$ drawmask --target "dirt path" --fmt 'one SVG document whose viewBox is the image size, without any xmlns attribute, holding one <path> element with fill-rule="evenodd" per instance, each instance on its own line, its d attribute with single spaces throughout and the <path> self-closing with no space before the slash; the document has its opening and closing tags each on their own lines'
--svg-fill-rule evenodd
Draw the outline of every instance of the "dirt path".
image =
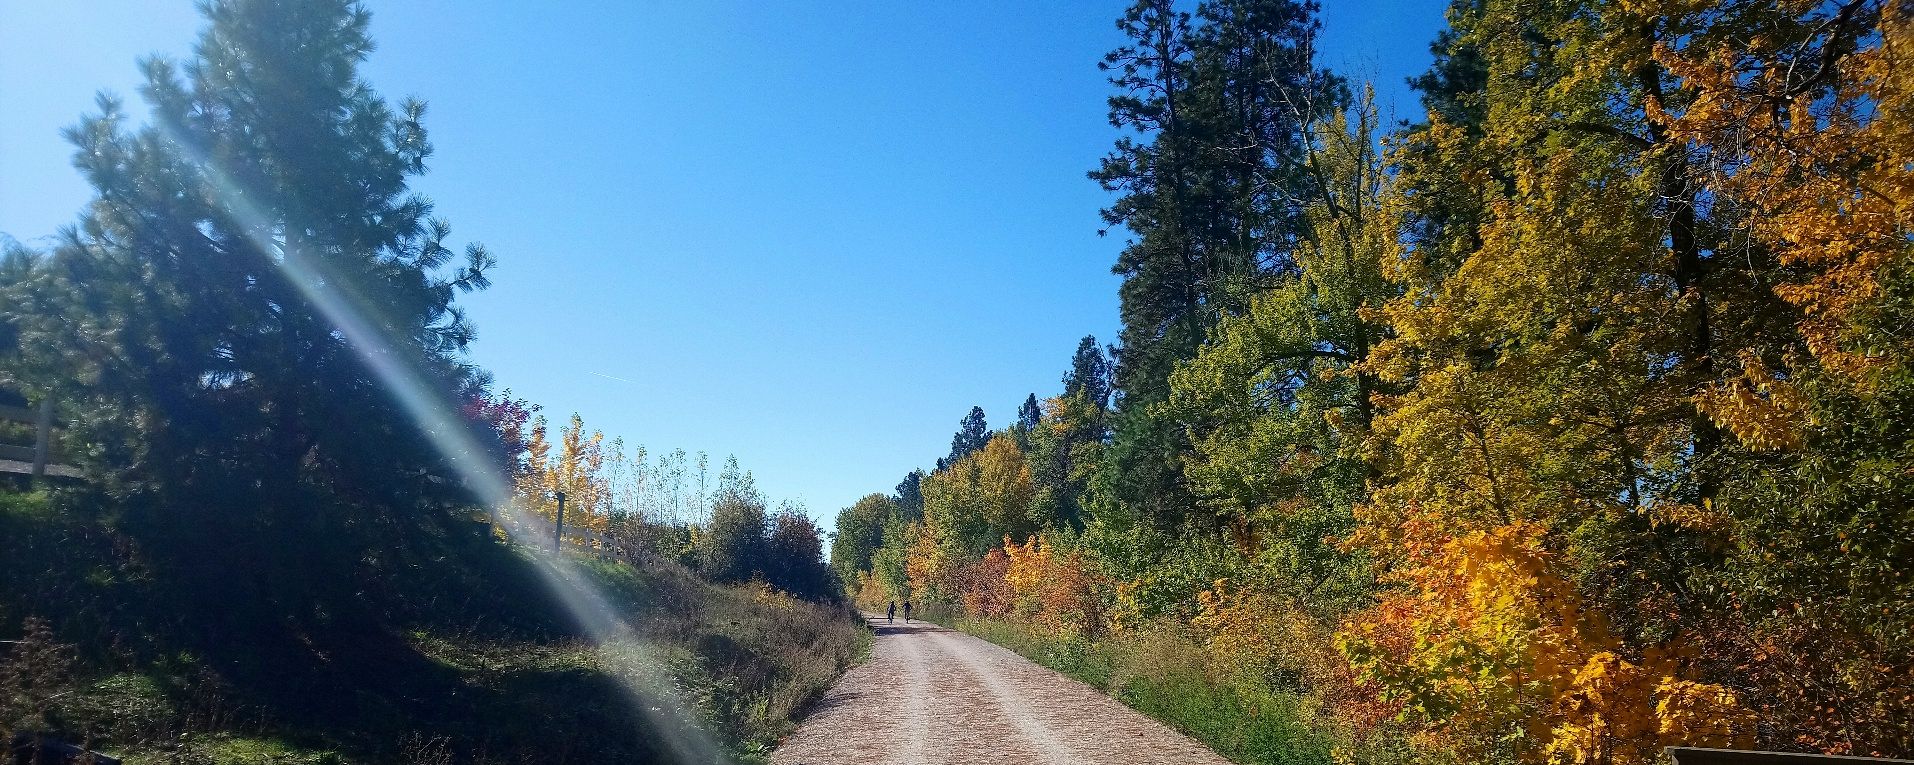
<svg viewBox="0 0 1914 765">
<path fill-rule="evenodd" d="M 965 763 L 1073 765 L 1085 763 L 1228 765 L 1226 761 L 1202 745 L 1084 685 L 983 640 L 922 622 L 885 624 L 883 616 L 865 614 L 877 630 L 871 660 L 849 671 L 823 698 L 802 726 L 771 755 L 774 765 L 925 765 Z"/>
</svg>

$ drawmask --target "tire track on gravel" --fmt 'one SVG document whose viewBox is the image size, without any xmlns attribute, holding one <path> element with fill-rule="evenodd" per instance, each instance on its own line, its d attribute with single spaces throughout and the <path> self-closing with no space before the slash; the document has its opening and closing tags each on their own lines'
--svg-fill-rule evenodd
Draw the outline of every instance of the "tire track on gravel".
<svg viewBox="0 0 1914 765">
<path fill-rule="evenodd" d="M 964 762 L 997 765 L 1104 763 L 1112 765 L 1228 765 L 1227 761 L 1200 744 L 1090 688 L 985 641 L 926 623 L 886 625 L 879 616 L 865 615 L 877 629 L 870 660 L 847 673 L 820 701 L 803 725 L 771 755 L 773 765 L 956 765 Z"/>
<path fill-rule="evenodd" d="M 934 723 L 929 712 L 930 684 L 929 673 L 916 641 L 897 641 L 906 679 L 905 686 L 896 692 L 904 700 L 904 712 L 891 727 L 891 741 L 903 743 L 902 749 L 892 761 L 897 765 L 927 762 L 927 737 L 921 734 Z"/>
<path fill-rule="evenodd" d="M 952 661 L 962 666 L 976 688 L 983 691 L 978 701 L 978 706 L 987 706 L 1000 721 L 1015 728 L 1023 742 L 1031 745 L 1029 754 L 1047 765 L 1070 765 L 1083 760 L 1072 757 L 1068 747 L 1052 733 L 1044 721 L 1039 720 L 1037 707 L 1016 688 L 998 676 L 1002 668 L 984 660 L 974 651 L 958 642 L 961 637 L 976 640 L 952 631 L 929 633 L 929 639 L 943 649 Z"/>
</svg>

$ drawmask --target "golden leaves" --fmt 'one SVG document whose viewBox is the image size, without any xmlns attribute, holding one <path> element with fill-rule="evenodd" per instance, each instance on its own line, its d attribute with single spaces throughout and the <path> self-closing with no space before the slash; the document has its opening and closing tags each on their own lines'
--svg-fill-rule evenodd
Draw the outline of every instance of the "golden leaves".
<svg viewBox="0 0 1914 765">
<path fill-rule="evenodd" d="M 579 415 L 574 413 L 567 424 L 560 428 L 559 441 L 555 446 L 549 439 L 546 419 L 542 416 L 535 418 L 529 426 L 526 440 L 527 462 L 525 471 L 516 478 L 515 501 L 543 517 L 554 519 L 557 512 L 556 492 L 566 494 L 566 525 L 604 531 L 608 522 L 610 493 L 608 479 L 603 470 L 605 458 L 604 437 L 601 432 L 586 430 Z"/>
<path fill-rule="evenodd" d="M 1732 691 L 1725 687 L 1667 676 L 1653 667 L 1632 663 L 1609 651 L 1593 654 L 1575 675 L 1569 690 L 1558 699 L 1554 716 L 1559 720 L 1550 732 L 1550 742 L 1542 749 L 1541 759 L 1554 763 L 1621 765 L 1656 762 L 1660 750 L 1667 745 L 1748 748 L 1754 733 L 1753 717 Z"/>
<path fill-rule="evenodd" d="M 1765 36 L 1755 40 L 1659 47 L 1654 54 L 1694 95 L 1692 105 L 1669 120 L 1674 136 L 1719 153 L 1724 169 L 1714 181 L 1717 190 L 1747 207 L 1749 232 L 1797 274 L 1775 288 L 1775 292 L 1800 310 L 1797 325 L 1816 365 L 1866 393 L 1883 370 L 1914 352 L 1914 341 L 1872 324 L 1888 275 L 1914 265 L 1914 106 L 1914 24 L 1903 3 L 1881 3 L 1872 46 L 1851 15 L 1836 16 L 1817 26 L 1826 34 L 1799 40 Z"/>
<path fill-rule="evenodd" d="M 1093 635 L 1104 626 L 1102 603 L 1098 590 L 1103 581 L 1092 569 L 1087 559 L 1078 551 L 1061 551 L 1047 541 L 1043 535 L 1035 535 L 1021 544 L 1014 544 L 1006 537 L 1001 553 L 1008 558 L 1002 580 L 1008 583 L 1015 596 L 1018 611 L 1054 629 Z"/>
<path fill-rule="evenodd" d="M 1407 588 L 1347 623 L 1338 641 L 1364 678 L 1378 683 L 1415 713 L 1480 746 L 1514 728 L 1525 732 L 1517 751 L 1526 762 L 1631 764 L 1652 762 L 1661 747 L 1672 744 L 1716 745 L 1745 742 L 1752 731 L 1749 714 L 1728 689 L 1682 677 L 1679 644 L 1648 649 L 1638 661 L 1627 660 L 1601 614 L 1589 607 L 1539 541 L 1541 528 L 1532 524 L 1516 524 L 1452 537 L 1415 535 L 1405 540 L 1413 562 L 1395 574 Z M 1206 613 L 1224 614 L 1225 593 L 1205 599 Z"/>
<path fill-rule="evenodd" d="M 1724 748 L 1749 748 L 1753 743 L 1756 719 L 1733 691 L 1722 686 L 1664 677 L 1655 688 L 1656 734 L 1664 745 L 1673 745 Z"/>
<path fill-rule="evenodd" d="M 1697 397 L 1696 405 L 1705 414 L 1751 449 L 1768 451 L 1800 449 L 1805 441 L 1804 429 L 1811 424 L 1808 399 L 1793 382 L 1782 379 L 1755 355 L 1748 354 L 1743 356 L 1743 373 L 1741 377 L 1710 386 Z"/>
</svg>

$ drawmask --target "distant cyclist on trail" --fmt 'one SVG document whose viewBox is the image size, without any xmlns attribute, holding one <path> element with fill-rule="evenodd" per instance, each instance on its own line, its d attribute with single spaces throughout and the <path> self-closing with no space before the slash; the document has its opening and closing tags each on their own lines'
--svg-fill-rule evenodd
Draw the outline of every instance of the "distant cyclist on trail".
<svg viewBox="0 0 1914 765">
<path fill-rule="evenodd" d="M 888 623 L 893 623 L 897 607 L 897 603 L 894 599 L 888 605 L 886 617 Z"/>
<path fill-rule="evenodd" d="M 912 605 L 910 601 L 906 600 L 903 605 L 903 607 L 907 623 L 911 623 Z"/>
</svg>

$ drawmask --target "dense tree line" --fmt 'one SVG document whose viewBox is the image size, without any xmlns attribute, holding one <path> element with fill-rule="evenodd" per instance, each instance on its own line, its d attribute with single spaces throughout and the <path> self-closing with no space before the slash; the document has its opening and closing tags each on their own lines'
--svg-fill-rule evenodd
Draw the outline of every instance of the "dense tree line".
<svg viewBox="0 0 1914 765">
<path fill-rule="evenodd" d="M 1914 455 L 1914 356 L 1908 340 L 1914 185 L 1914 16 L 1896 2 L 1769 4 L 1456 1 L 1429 72 L 1411 80 L 1426 107 L 1421 119 L 1385 132 L 1367 95 L 1313 64 L 1314 5 L 1286 0 L 1209 0 L 1193 7 L 1139 0 L 1117 22 L 1131 42 L 1110 54 L 1112 122 L 1132 130 L 1091 176 L 1117 195 L 1105 218 L 1131 237 L 1118 262 L 1123 334 L 1110 359 L 1086 338 L 1058 395 L 987 440 L 960 431 L 960 449 L 893 499 L 874 494 L 840 514 L 833 562 L 861 599 L 912 597 L 1091 640 L 1149 629 L 1198 635 L 1217 679 L 1316 709 L 1348 761 L 1650 762 L 1669 743 L 1906 756 L 1914 752 Z"/>
</svg>

